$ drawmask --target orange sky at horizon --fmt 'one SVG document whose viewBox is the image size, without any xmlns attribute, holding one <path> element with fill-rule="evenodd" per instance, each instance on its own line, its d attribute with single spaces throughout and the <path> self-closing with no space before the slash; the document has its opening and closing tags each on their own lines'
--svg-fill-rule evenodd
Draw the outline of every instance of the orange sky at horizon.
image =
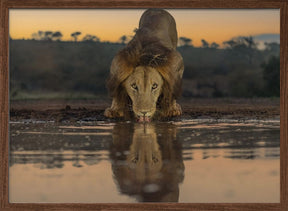
<svg viewBox="0 0 288 211">
<path fill-rule="evenodd" d="M 146 10 L 142 9 L 9 9 L 9 32 L 12 39 L 31 39 L 32 34 L 39 31 L 60 31 L 63 35 L 62 40 L 72 40 L 71 33 L 78 31 L 83 32 L 79 37 L 79 41 L 87 34 L 95 35 L 103 41 L 117 42 L 122 35 L 134 35 L 133 30 L 138 27 L 139 20 L 142 14 Z M 204 39 L 210 43 L 215 42 L 221 45 L 222 42 L 238 36 L 252 36 L 260 34 L 280 34 L 280 10 L 276 9 L 167 9 L 168 12 L 175 18 L 178 32 L 178 37 L 184 36 L 193 39 L 192 44 L 196 46 L 201 46 L 201 39 Z"/>
</svg>

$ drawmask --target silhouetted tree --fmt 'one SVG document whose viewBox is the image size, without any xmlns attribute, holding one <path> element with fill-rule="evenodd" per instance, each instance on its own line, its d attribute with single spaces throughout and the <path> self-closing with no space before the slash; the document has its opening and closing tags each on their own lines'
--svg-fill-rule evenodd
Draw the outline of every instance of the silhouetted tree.
<svg viewBox="0 0 288 211">
<path fill-rule="evenodd" d="M 61 32 L 57 31 L 58 32 L 54 32 L 52 35 L 52 39 L 55 40 L 59 40 L 57 41 L 61 40 L 62 36 L 63 36 Z"/>
<path fill-rule="evenodd" d="M 213 42 L 210 46 L 210 47 L 215 49 L 219 48 L 219 44 L 218 44 L 215 42 Z"/>
<path fill-rule="evenodd" d="M 247 37 L 241 37 L 243 40 L 246 46 L 251 49 L 255 49 L 257 46 L 256 42 L 255 42 L 253 37 L 251 36 Z"/>
<path fill-rule="evenodd" d="M 76 31 L 78 32 L 73 32 L 71 35 L 71 37 L 73 37 L 75 42 L 77 42 L 77 39 L 80 34 L 81 36 L 81 32 L 80 32 Z"/>
<path fill-rule="evenodd" d="M 101 41 L 100 40 L 97 36 L 88 34 L 86 35 L 85 36 L 82 40 L 83 41 L 97 42 Z"/>
<path fill-rule="evenodd" d="M 201 41 L 202 43 L 202 47 L 205 48 L 209 48 L 209 44 L 206 40 L 202 39 Z"/>
<path fill-rule="evenodd" d="M 38 32 L 32 34 L 32 39 L 37 40 L 44 40 L 44 32 L 39 30 Z"/>
<path fill-rule="evenodd" d="M 44 40 L 49 41 L 53 40 L 52 39 L 53 32 L 51 31 L 45 31 L 44 34 L 45 38 L 44 36 Z"/>
<path fill-rule="evenodd" d="M 257 45 L 257 44 L 252 36 L 247 37 L 243 36 L 238 36 L 240 37 L 237 37 L 227 41 L 224 41 L 223 43 L 226 47 L 234 49 L 237 48 L 243 48 L 256 49 Z"/>
<path fill-rule="evenodd" d="M 48 31 L 40 31 L 40 29 L 37 33 L 33 33 L 32 35 L 32 39 L 37 40 L 45 41 L 60 40 L 62 37 L 63 36 L 61 32 L 57 31 L 56 32 Z"/>
<path fill-rule="evenodd" d="M 39 36 L 41 39 L 45 39 L 44 38 L 45 33 L 42 31 L 38 31 Z"/>
<path fill-rule="evenodd" d="M 234 47 L 238 45 L 238 43 L 232 39 L 231 40 L 225 41 L 224 40 L 223 45 L 227 48 L 231 49 L 236 48 Z"/>
<path fill-rule="evenodd" d="M 239 52 L 243 55 L 247 55 L 246 56 L 248 59 L 249 64 L 252 64 L 252 60 L 253 56 L 255 50 L 257 50 L 257 44 L 252 36 L 247 37 L 243 36 L 240 36 L 224 42 L 223 43 L 226 47 L 226 48 L 235 50 Z"/>
<path fill-rule="evenodd" d="M 192 40 L 190 38 L 184 37 L 180 37 L 179 39 L 181 47 L 182 46 L 192 46 Z"/>
<path fill-rule="evenodd" d="M 125 44 L 127 40 L 127 36 L 126 35 L 122 35 L 124 36 L 121 36 L 119 40 L 120 40 L 121 44 Z"/>
<path fill-rule="evenodd" d="M 257 43 L 255 42 L 253 37 L 251 36 L 247 37 L 243 37 L 241 38 L 245 41 L 244 42 L 248 49 L 247 56 L 248 54 L 249 64 L 252 64 L 252 60 L 254 52 L 254 51 L 257 47 Z"/>
</svg>

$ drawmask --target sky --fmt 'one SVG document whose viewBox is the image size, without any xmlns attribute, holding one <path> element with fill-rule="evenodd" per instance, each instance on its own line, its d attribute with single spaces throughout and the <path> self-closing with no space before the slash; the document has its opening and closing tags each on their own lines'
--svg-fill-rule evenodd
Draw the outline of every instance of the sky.
<svg viewBox="0 0 288 211">
<path fill-rule="evenodd" d="M 86 34 L 96 35 L 102 41 L 118 42 L 121 36 L 125 35 L 129 36 L 134 34 L 133 30 L 138 27 L 139 20 L 145 9 L 9 9 L 9 33 L 12 39 L 31 39 L 32 34 L 39 31 L 60 31 L 63 35 L 62 40 L 73 40 L 70 34 L 78 30 L 82 33 L 79 37 L 80 41 Z M 167 11 L 175 18 L 179 37 L 183 36 L 191 39 L 194 46 L 201 46 L 201 39 L 204 39 L 210 43 L 215 42 L 221 45 L 223 41 L 226 41 L 234 37 L 241 36 L 253 36 L 265 34 L 280 34 L 280 10 L 276 9 L 168 9 Z"/>
</svg>

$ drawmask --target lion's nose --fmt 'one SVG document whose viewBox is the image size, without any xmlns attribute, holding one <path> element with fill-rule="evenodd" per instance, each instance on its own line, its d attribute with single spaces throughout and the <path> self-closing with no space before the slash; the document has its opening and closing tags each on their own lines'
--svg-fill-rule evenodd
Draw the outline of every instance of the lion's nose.
<svg viewBox="0 0 288 211">
<path fill-rule="evenodd" d="M 143 115 L 144 116 L 148 113 L 146 112 L 141 112 Z"/>
</svg>

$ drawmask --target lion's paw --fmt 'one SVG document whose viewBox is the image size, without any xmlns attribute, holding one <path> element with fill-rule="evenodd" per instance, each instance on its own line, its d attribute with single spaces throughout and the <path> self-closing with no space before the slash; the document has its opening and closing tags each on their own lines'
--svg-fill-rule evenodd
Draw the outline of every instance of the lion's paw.
<svg viewBox="0 0 288 211">
<path fill-rule="evenodd" d="M 178 116 L 182 114 L 182 110 L 180 105 L 176 103 L 169 111 L 168 114 L 168 116 Z"/>
<path fill-rule="evenodd" d="M 111 118 L 123 117 L 123 112 L 121 112 L 117 110 L 115 110 L 111 108 L 107 108 L 104 113 L 105 118 L 106 117 Z"/>
</svg>

